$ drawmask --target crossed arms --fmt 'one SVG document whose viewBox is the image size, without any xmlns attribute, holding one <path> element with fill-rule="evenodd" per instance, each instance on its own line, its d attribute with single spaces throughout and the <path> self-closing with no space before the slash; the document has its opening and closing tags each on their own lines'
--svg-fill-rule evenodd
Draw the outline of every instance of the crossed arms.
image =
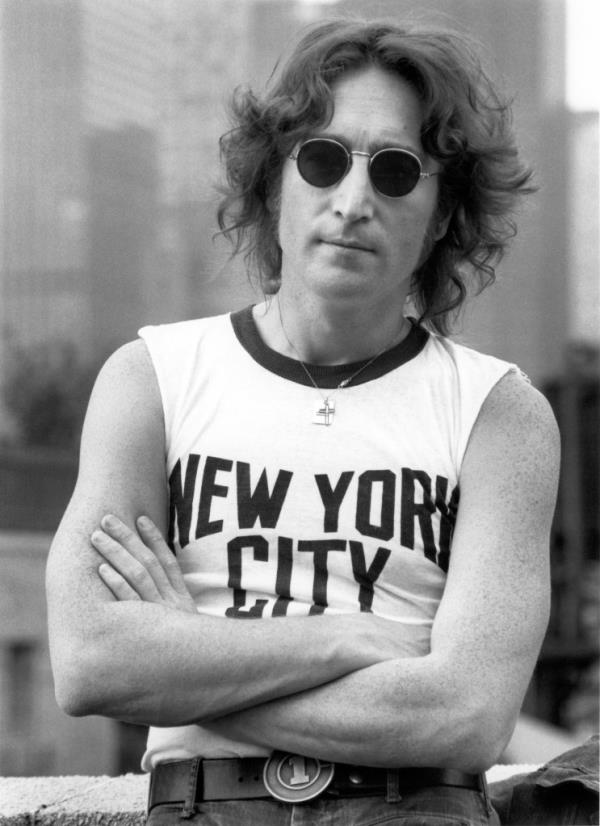
<svg viewBox="0 0 600 826">
<path fill-rule="evenodd" d="M 515 375 L 505 376 L 489 395 L 473 431 L 461 473 L 461 499 L 445 592 L 434 622 L 430 654 L 419 658 L 403 656 L 398 625 L 370 614 L 264 619 L 244 623 L 196 613 L 175 561 L 164 544 L 167 498 L 164 455 L 164 427 L 158 388 L 144 343 L 135 342 L 118 351 L 100 371 L 83 430 L 79 480 L 50 552 L 47 581 L 51 651 L 58 703 L 70 714 L 99 714 L 143 724 L 166 726 L 198 722 L 236 740 L 336 760 L 382 766 L 439 765 L 480 772 L 496 761 L 511 733 L 545 631 L 549 599 L 548 538 L 558 467 L 558 439 L 554 420 L 544 399 Z M 120 517 L 113 528 L 102 519 L 109 513 Z M 146 527 L 136 520 L 144 514 L 153 521 Z"/>
</svg>

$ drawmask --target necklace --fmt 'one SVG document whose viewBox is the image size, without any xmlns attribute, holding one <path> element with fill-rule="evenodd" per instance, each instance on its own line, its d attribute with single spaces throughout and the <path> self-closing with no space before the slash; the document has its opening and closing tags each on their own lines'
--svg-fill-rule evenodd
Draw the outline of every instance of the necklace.
<svg viewBox="0 0 600 826">
<path fill-rule="evenodd" d="M 284 326 L 278 294 L 277 301 L 281 329 L 288 344 L 297 357 L 302 368 L 322 400 L 313 407 L 313 413 L 312 424 L 330 426 L 333 422 L 335 411 L 335 397 L 330 395 L 324 395 L 295 346 L 288 336 Z M 392 347 L 404 327 L 404 318 L 399 333 L 395 333 L 391 341 L 349 376 L 343 379 L 334 389 L 334 393 L 345 388 L 361 373 L 374 363 L 384 352 Z"/>
</svg>

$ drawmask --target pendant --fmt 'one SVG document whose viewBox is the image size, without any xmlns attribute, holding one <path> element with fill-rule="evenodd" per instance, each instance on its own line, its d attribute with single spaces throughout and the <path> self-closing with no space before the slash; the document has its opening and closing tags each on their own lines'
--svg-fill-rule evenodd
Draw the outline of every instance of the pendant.
<svg viewBox="0 0 600 826">
<path fill-rule="evenodd" d="M 315 424 L 329 426 L 332 424 L 335 410 L 335 400 L 327 398 L 318 402 L 315 408 L 312 422 Z"/>
</svg>

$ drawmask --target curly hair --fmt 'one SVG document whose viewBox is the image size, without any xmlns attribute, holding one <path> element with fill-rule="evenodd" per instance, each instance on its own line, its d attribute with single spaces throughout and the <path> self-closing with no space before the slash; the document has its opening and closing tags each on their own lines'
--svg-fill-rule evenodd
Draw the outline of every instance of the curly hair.
<svg viewBox="0 0 600 826">
<path fill-rule="evenodd" d="M 473 283 L 479 292 L 495 279 L 495 267 L 516 231 L 514 215 L 519 196 L 535 190 L 530 184 L 531 170 L 521 161 L 513 133 L 509 101 L 502 98 L 483 68 L 477 54 L 465 38 L 454 33 L 408 29 L 387 21 L 366 22 L 340 19 L 315 24 L 304 35 L 262 98 L 247 89 L 237 89 L 231 103 L 234 127 L 221 138 L 220 145 L 226 178 L 218 213 L 219 228 L 234 244 L 234 254 L 242 252 L 250 269 L 256 268 L 264 294 L 277 292 L 281 282 L 281 249 L 278 242 L 278 200 L 283 163 L 299 140 L 330 121 L 333 114 L 333 83 L 342 73 L 371 64 L 395 72 L 411 84 L 421 100 L 423 115 L 421 138 L 425 151 L 442 165 L 436 217 L 449 220 L 446 234 L 434 244 L 412 277 L 411 298 L 422 322 L 441 334 L 447 334 Z"/>
</svg>

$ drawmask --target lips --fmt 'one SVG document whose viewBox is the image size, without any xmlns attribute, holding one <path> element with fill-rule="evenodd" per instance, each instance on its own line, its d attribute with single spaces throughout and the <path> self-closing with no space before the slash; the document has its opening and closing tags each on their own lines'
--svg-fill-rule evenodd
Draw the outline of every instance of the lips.
<svg viewBox="0 0 600 826">
<path fill-rule="evenodd" d="M 321 240 L 323 243 L 345 249 L 367 252 L 374 252 L 374 249 L 361 240 L 350 238 L 326 238 Z"/>
</svg>

